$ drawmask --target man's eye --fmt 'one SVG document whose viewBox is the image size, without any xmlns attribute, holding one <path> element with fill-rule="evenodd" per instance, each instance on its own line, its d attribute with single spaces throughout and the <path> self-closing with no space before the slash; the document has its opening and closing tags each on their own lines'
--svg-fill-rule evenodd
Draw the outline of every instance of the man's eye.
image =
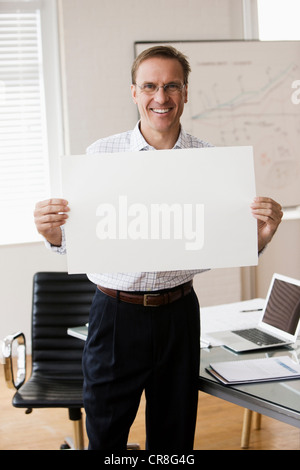
<svg viewBox="0 0 300 470">
<path fill-rule="evenodd" d="M 172 91 L 176 91 L 181 87 L 178 84 L 174 83 L 169 83 L 171 84 L 167 84 L 165 87 L 168 89 L 166 90 Z"/>
<path fill-rule="evenodd" d="M 148 84 L 144 84 L 143 87 L 144 90 L 151 91 L 156 89 L 156 86 L 155 85 L 151 83 L 146 83 Z"/>
</svg>

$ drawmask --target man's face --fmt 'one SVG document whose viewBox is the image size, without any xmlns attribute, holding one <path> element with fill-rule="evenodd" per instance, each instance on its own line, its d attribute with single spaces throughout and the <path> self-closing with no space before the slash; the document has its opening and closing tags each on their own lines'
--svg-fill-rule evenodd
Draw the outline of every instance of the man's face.
<svg viewBox="0 0 300 470">
<path fill-rule="evenodd" d="M 141 130 L 146 139 L 157 133 L 166 134 L 179 133 L 180 123 L 180 118 L 184 109 L 184 105 L 187 101 L 187 85 L 180 92 L 170 95 L 161 88 L 152 95 L 148 95 L 138 87 L 147 84 L 152 84 L 160 86 L 172 83 L 184 85 L 184 76 L 182 67 L 179 61 L 173 59 L 158 57 L 145 60 L 141 63 L 136 74 L 136 85 L 131 86 L 133 100 L 137 104 L 141 118 Z"/>
</svg>

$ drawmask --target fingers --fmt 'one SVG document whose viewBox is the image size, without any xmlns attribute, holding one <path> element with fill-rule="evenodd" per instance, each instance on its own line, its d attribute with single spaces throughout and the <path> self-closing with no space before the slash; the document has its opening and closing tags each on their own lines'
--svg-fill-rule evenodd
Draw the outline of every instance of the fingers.
<svg viewBox="0 0 300 470">
<path fill-rule="evenodd" d="M 277 226 L 281 221 L 283 214 L 281 205 L 277 203 L 277 202 L 270 198 L 262 197 L 256 197 L 251 205 L 252 213 L 256 218 L 265 222 L 269 221 L 269 222 L 273 221 Z"/>
<path fill-rule="evenodd" d="M 254 210 L 255 208 L 260 209 L 274 209 L 280 211 L 281 211 L 282 208 L 281 207 L 277 202 L 270 198 L 264 197 L 256 197 L 251 205 L 251 206 Z"/>
<path fill-rule="evenodd" d="M 51 198 L 53 199 L 49 199 L 42 201 L 38 202 L 36 205 L 35 210 L 38 214 L 43 213 L 55 213 L 69 211 L 68 202 L 67 200 L 61 199 Z"/>
<path fill-rule="evenodd" d="M 35 207 L 34 215 L 34 219 L 38 232 L 44 235 L 55 228 L 59 227 L 65 223 L 68 217 L 67 212 L 70 210 L 68 206 L 68 202 L 63 199 L 56 199 L 54 198 L 43 201 L 37 203 Z"/>
<path fill-rule="evenodd" d="M 257 197 L 251 205 L 252 215 L 257 219 L 258 239 L 258 249 L 259 251 L 265 247 L 271 240 L 277 229 L 281 221 L 283 214 L 281 206 L 277 202 L 270 198 L 261 197 Z"/>
</svg>

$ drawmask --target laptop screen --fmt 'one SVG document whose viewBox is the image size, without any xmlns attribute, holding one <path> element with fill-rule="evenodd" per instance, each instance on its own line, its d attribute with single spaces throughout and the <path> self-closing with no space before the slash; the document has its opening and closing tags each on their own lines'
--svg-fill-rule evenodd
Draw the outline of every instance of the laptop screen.
<svg viewBox="0 0 300 470">
<path fill-rule="evenodd" d="M 262 321 L 270 325 L 293 335 L 295 334 L 299 322 L 300 314 L 300 286 L 284 281 L 275 278 Z"/>
</svg>

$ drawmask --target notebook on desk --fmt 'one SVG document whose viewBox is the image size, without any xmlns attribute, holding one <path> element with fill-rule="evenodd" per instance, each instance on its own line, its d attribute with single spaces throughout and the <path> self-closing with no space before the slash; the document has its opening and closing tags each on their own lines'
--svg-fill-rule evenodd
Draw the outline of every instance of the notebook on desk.
<svg viewBox="0 0 300 470">
<path fill-rule="evenodd" d="M 300 328 L 300 280 L 294 279 L 274 273 L 271 281 L 262 315 L 257 325 L 244 329 L 209 333 L 210 337 L 216 340 L 228 348 L 238 353 L 259 349 L 263 349 L 284 346 L 292 344 L 296 341 Z"/>
</svg>

